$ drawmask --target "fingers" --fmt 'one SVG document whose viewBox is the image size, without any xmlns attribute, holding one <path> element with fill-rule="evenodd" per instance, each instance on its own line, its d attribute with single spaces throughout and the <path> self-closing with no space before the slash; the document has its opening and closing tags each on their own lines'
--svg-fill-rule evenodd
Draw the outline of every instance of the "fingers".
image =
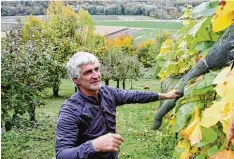
<svg viewBox="0 0 234 159">
<path fill-rule="evenodd" d="M 113 144 L 111 150 L 112 151 L 116 152 L 120 150 L 120 144 Z"/>
<path fill-rule="evenodd" d="M 115 134 L 109 133 L 103 136 L 105 141 L 103 142 L 105 143 L 101 142 L 105 145 L 102 145 L 105 147 L 101 150 L 104 152 L 118 152 L 120 149 L 121 144 L 124 140 L 119 134 Z"/>
<path fill-rule="evenodd" d="M 173 90 L 169 93 L 171 93 L 173 98 L 180 97 L 182 97 L 184 95 L 183 91 L 179 90 Z"/>
<path fill-rule="evenodd" d="M 234 132 L 233 134 L 232 130 L 229 129 L 229 134 L 227 138 L 227 140 L 226 149 L 229 150 L 231 143 L 231 142 L 234 137 Z"/>
<path fill-rule="evenodd" d="M 124 139 L 118 134 L 110 134 L 113 138 L 112 147 L 111 151 L 119 152 L 118 151 L 120 150 L 120 146 L 123 141 L 124 143 Z"/>
<path fill-rule="evenodd" d="M 184 92 L 181 90 L 180 89 L 177 93 L 178 96 L 176 97 L 180 97 L 184 96 Z"/>
<path fill-rule="evenodd" d="M 229 150 L 231 142 L 231 138 L 232 137 L 228 136 L 226 147 L 227 150 Z"/>
<path fill-rule="evenodd" d="M 229 150 L 231 142 L 229 140 L 226 145 L 226 150 Z"/>
<path fill-rule="evenodd" d="M 122 138 L 119 134 L 113 134 L 113 137 L 122 143 L 123 142 L 124 142 L 123 136 Z"/>
</svg>

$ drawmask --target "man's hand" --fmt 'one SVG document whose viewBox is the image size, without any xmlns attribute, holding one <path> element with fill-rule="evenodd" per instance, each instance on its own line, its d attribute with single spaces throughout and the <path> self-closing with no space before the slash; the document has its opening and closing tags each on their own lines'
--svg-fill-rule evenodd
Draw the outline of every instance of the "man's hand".
<svg viewBox="0 0 234 159">
<path fill-rule="evenodd" d="M 229 149 L 230 147 L 231 142 L 234 137 L 234 113 L 233 111 L 231 122 L 228 129 L 227 142 L 226 149 Z"/>
<path fill-rule="evenodd" d="M 116 134 L 108 133 L 93 140 L 93 145 L 96 152 L 115 152 L 119 151 L 121 143 L 125 141 L 124 140 L 119 134 Z"/>
<path fill-rule="evenodd" d="M 159 99 L 161 100 L 168 99 L 172 99 L 183 96 L 183 92 L 178 90 L 173 90 L 167 93 L 159 93 Z"/>
<path fill-rule="evenodd" d="M 229 149 L 231 142 L 234 137 L 234 127 L 229 127 L 228 131 L 227 142 L 226 149 Z"/>
</svg>

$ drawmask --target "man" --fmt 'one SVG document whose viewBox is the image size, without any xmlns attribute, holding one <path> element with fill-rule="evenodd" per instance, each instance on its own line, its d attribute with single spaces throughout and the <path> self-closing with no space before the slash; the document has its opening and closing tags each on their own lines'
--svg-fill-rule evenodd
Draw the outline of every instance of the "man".
<svg viewBox="0 0 234 159">
<path fill-rule="evenodd" d="M 106 86 L 101 86 L 100 64 L 97 58 L 92 54 L 85 52 L 79 52 L 72 56 L 72 57 L 67 64 L 67 70 L 70 77 L 74 83 L 78 88 L 79 91 L 75 94 L 63 104 L 60 110 L 57 123 L 56 138 L 56 158 L 61 159 L 118 159 L 117 153 L 120 149 L 120 145 L 125 140 L 118 134 L 116 134 L 116 107 L 120 105 L 131 103 L 144 103 L 156 101 L 160 99 L 171 99 L 179 96 L 179 92 L 174 90 L 165 94 L 163 93 L 146 92 L 121 90 Z"/>
</svg>

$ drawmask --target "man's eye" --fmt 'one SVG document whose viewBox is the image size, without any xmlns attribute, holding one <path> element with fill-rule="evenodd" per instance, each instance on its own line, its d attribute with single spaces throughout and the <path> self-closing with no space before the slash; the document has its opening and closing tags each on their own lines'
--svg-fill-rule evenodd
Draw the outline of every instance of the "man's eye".
<svg viewBox="0 0 234 159">
<path fill-rule="evenodd" d="M 86 71 L 84 74 L 84 75 L 88 75 L 88 74 L 92 73 L 91 69 L 90 71 Z"/>
<path fill-rule="evenodd" d="M 99 68 L 95 68 L 95 71 L 99 71 Z"/>
</svg>

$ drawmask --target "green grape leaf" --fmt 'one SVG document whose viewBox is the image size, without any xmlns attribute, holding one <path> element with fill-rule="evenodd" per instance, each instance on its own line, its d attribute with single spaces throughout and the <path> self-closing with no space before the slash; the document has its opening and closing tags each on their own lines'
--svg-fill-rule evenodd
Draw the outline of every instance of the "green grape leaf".
<svg viewBox="0 0 234 159">
<path fill-rule="evenodd" d="M 159 74 L 160 77 L 163 78 L 164 78 L 170 75 L 174 75 L 178 73 L 179 68 L 176 66 L 175 62 L 169 62 L 171 63 L 167 66 L 162 68 Z"/>
<path fill-rule="evenodd" d="M 163 56 L 162 55 L 158 55 L 156 59 L 157 60 L 157 64 L 161 67 L 167 67 L 170 63 L 170 61 L 169 60 L 165 60 Z"/>
<path fill-rule="evenodd" d="M 194 18 L 206 16 L 212 16 L 214 14 L 219 2 L 217 1 L 212 1 L 210 2 L 204 2 L 194 8 L 192 12 L 192 15 Z"/>
<path fill-rule="evenodd" d="M 206 128 L 202 127 L 202 135 L 203 137 L 201 142 L 195 145 L 195 146 L 200 147 L 202 147 L 211 143 L 215 142 L 218 136 L 214 129 L 210 127 L 211 128 Z"/>
<path fill-rule="evenodd" d="M 190 81 L 190 83 L 191 83 L 193 84 L 188 84 L 185 88 L 185 96 L 188 95 L 193 95 L 202 94 L 207 92 L 211 90 L 212 90 L 213 86 L 212 85 L 213 79 L 215 78 L 216 74 L 211 72 L 204 75 L 203 79 L 199 79 L 198 81 L 194 82 L 195 80 Z M 195 83 L 192 83 L 193 82 Z"/>
<path fill-rule="evenodd" d="M 217 41 L 220 36 L 220 34 L 216 33 L 215 34 L 212 30 L 211 19 L 211 17 L 208 17 L 204 18 L 200 21 L 190 30 L 188 34 L 191 35 L 187 37 L 187 42 L 188 40 L 187 46 L 188 44 L 189 48 L 194 48 L 197 43 L 205 41 Z"/>
<path fill-rule="evenodd" d="M 203 51 L 199 53 L 199 56 L 206 57 L 209 52 L 209 47 L 208 49 L 204 49 Z"/>
<path fill-rule="evenodd" d="M 206 159 L 206 155 L 200 155 L 195 158 L 196 159 Z"/>
<path fill-rule="evenodd" d="M 212 86 L 207 86 L 199 89 L 195 89 L 192 91 L 192 95 L 199 95 L 204 94 L 210 91 L 213 91 L 214 87 Z"/>
<path fill-rule="evenodd" d="M 214 43 L 213 41 L 203 41 L 205 42 L 200 42 L 195 45 L 195 49 L 199 50 L 197 51 L 202 51 L 211 47 Z"/>
<path fill-rule="evenodd" d="M 188 34 L 193 36 L 194 37 L 201 28 L 205 25 L 206 25 L 207 21 L 210 21 L 210 18 L 206 17 L 204 18 L 197 23 L 191 30 L 189 30 Z"/>
<path fill-rule="evenodd" d="M 198 107 L 198 109 L 202 108 L 204 105 L 204 103 L 196 102 L 190 102 L 188 103 L 187 103 L 181 106 L 178 110 L 176 114 L 176 126 L 175 124 L 176 132 L 177 132 L 181 131 L 184 127 L 185 125 L 186 127 L 188 117 L 192 115 L 194 111 L 195 107 Z"/>
<path fill-rule="evenodd" d="M 217 151 L 218 153 L 218 147 L 219 146 L 216 145 L 212 146 L 212 147 L 208 149 L 208 153 L 209 157 L 210 157 L 216 154 Z"/>
</svg>

